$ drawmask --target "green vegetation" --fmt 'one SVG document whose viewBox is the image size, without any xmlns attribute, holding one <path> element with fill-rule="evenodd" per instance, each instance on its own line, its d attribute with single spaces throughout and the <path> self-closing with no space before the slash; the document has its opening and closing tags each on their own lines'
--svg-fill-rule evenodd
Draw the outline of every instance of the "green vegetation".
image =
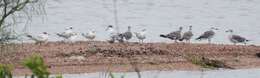
<svg viewBox="0 0 260 78">
<path fill-rule="evenodd" d="M 194 56 L 188 56 L 190 57 L 186 57 L 190 62 L 196 65 L 198 65 L 204 68 L 213 69 L 222 68 L 231 69 L 235 69 L 232 67 L 227 65 L 223 62 L 218 60 L 212 60 L 208 58 L 204 57 Z"/>
<path fill-rule="evenodd" d="M 44 63 L 44 61 L 42 57 L 38 55 L 35 54 L 33 55 L 32 56 L 25 59 L 22 64 L 24 64 L 22 65 L 28 68 L 32 71 L 33 74 L 29 77 L 32 78 L 63 78 L 62 75 L 58 75 L 55 77 L 49 77 L 50 74 L 48 70 L 47 71 L 47 67 Z M 10 65 L 4 65 L 0 64 L 0 78 L 12 78 L 12 72 L 11 74 L 12 68 L 12 66 Z M 27 76 L 24 77 L 27 78 Z"/>
<path fill-rule="evenodd" d="M 194 56 L 190 56 L 186 59 L 188 60 L 192 63 L 196 65 L 200 66 L 204 68 L 215 69 L 213 68 L 216 68 L 211 65 L 206 64 L 204 60 L 203 61 L 202 57 Z"/>
<path fill-rule="evenodd" d="M 109 76 L 112 78 L 116 78 L 116 76 L 111 72 L 109 72 Z M 125 75 L 121 75 L 120 78 L 125 78 Z"/>
<path fill-rule="evenodd" d="M 0 78 L 12 78 L 12 72 L 11 74 L 12 66 L 10 65 L 6 65 L 0 64 Z"/>
<path fill-rule="evenodd" d="M 49 74 L 50 74 L 47 69 L 47 67 L 44 63 L 44 62 L 43 58 L 38 55 L 34 55 L 30 57 L 25 59 L 23 63 L 23 65 L 31 70 L 34 76 L 36 76 L 38 78 L 48 78 Z"/>
</svg>

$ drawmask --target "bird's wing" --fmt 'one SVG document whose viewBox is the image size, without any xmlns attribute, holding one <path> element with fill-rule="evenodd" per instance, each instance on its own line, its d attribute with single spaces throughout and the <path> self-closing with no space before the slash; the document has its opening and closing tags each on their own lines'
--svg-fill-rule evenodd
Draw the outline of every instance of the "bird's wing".
<svg viewBox="0 0 260 78">
<path fill-rule="evenodd" d="M 63 33 L 56 33 L 56 35 L 58 35 L 60 37 L 66 37 L 64 35 L 64 31 Z"/>
<path fill-rule="evenodd" d="M 27 37 L 31 39 L 31 40 L 38 41 L 39 41 L 39 39 L 37 35 L 36 37 L 31 35 L 27 34 Z"/>
<path fill-rule="evenodd" d="M 203 33 L 205 34 L 201 35 L 207 38 L 214 35 L 215 33 L 212 31 L 207 31 Z"/>
<path fill-rule="evenodd" d="M 246 40 L 247 39 L 238 35 L 232 35 L 232 39 L 236 40 L 240 42 L 242 42 Z"/>
<path fill-rule="evenodd" d="M 178 33 L 175 31 L 176 32 L 172 32 L 166 35 L 167 37 L 171 39 L 175 39 L 175 37 L 176 37 Z"/>
</svg>

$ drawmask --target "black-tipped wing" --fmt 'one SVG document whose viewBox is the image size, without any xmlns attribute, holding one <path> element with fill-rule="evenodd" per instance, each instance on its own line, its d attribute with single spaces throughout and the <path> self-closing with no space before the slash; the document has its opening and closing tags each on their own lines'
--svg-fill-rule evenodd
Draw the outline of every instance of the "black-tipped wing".
<svg viewBox="0 0 260 78">
<path fill-rule="evenodd" d="M 233 39 L 239 42 L 244 42 L 248 40 L 244 37 L 242 37 L 238 35 L 232 35 L 232 39 Z"/>
<path fill-rule="evenodd" d="M 196 39 L 206 39 L 211 37 L 215 35 L 215 32 L 211 31 L 207 31 L 205 32 L 200 36 Z"/>
</svg>

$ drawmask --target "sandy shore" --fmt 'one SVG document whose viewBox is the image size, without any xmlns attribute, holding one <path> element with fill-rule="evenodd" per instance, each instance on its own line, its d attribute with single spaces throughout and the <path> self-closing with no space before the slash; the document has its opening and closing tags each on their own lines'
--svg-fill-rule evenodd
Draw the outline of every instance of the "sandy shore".
<svg viewBox="0 0 260 78">
<path fill-rule="evenodd" d="M 203 56 L 211 59 L 223 61 L 228 65 L 233 67 L 237 69 L 248 68 L 260 68 L 260 58 L 256 57 L 256 53 L 260 52 L 260 47 L 251 45 L 247 46 L 219 45 L 221 44 L 195 44 L 173 43 L 143 43 L 145 44 L 132 43 L 118 44 L 120 43 L 111 44 L 104 42 L 95 41 L 97 42 L 77 42 L 72 44 L 66 43 L 56 42 L 52 42 L 46 45 L 37 45 L 28 43 L 20 44 L 16 44 L 15 52 L 7 53 L 2 53 L 0 57 L 0 64 L 13 64 L 15 67 L 14 71 L 15 75 L 19 75 L 30 74 L 30 71 L 21 65 L 22 60 L 26 57 L 32 55 L 33 53 L 37 53 L 43 56 L 47 65 L 52 74 L 65 73 L 85 73 L 89 72 L 112 71 L 134 71 L 134 67 L 138 67 L 138 69 L 143 70 L 198 70 L 200 67 L 189 62 L 182 56 L 187 55 L 192 55 Z"/>
</svg>

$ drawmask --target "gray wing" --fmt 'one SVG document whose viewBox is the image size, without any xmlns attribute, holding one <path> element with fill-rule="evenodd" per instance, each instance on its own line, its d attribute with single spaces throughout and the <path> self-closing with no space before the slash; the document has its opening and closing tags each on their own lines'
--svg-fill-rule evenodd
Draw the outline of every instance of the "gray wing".
<svg viewBox="0 0 260 78">
<path fill-rule="evenodd" d="M 168 34 L 167 33 L 168 38 L 173 39 L 174 40 L 178 38 L 179 34 L 178 32 L 172 32 Z"/>
<path fill-rule="evenodd" d="M 239 42 L 245 42 L 247 39 L 238 35 L 232 35 L 232 39 L 233 39 Z"/>
<path fill-rule="evenodd" d="M 123 35 L 127 41 L 128 40 L 131 39 L 133 34 L 130 32 L 127 32 L 123 33 Z"/>
<path fill-rule="evenodd" d="M 214 36 L 215 32 L 211 31 L 207 31 L 203 33 L 199 38 L 208 38 L 212 36 Z"/>
</svg>

